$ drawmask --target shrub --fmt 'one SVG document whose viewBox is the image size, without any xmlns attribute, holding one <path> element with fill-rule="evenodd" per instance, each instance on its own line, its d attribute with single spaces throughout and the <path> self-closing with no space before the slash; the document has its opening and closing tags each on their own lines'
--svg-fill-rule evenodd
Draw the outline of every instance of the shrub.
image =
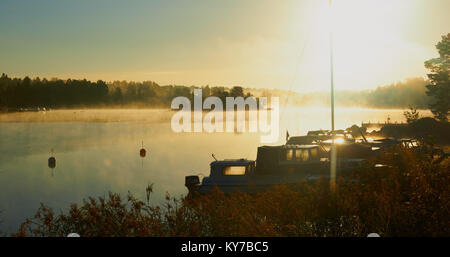
<svg viewBox="0 0 450 257">
<path fill-rule="evenodd" d="M 387 152 L 377 160 L 389 164 L 390 168 L 380 169 L 372 168 L 353 175 L 351 180 L 339 178 L 336 191 L 330 191 L 329 181 L 321 179 L 312 182 L 302 181 L 294 185 L 279 185 L 265 192 L 250 194 L 239 192 L 225 194 L 216 188 L 210 195 L 189 195 L 185 197 L 175 198 L 167 195 L 165 203 L 161 207 L 150 205 L 147 196 L 147 202 L 136 199 L 130 194 L 125 198 L 111 192 L 108 198 L 86 199 L 80 207 L 73 203 L 68 213 L 55 214 L 53 210 L 42 204 L 34 217 L 25 221 L 14 236 L 64 236 L 74 231 L 83 236 L 306 236 L 310 237 L 347 236 L 365 236 L 369 233 L 375 232 L 383 236 L 450 236 L 449 215 L 450 194 L 448 185 L 450 181 L 448 162 L 434 163 L 431 155 L 423 152 L 419 153 L 404 149 L 391 152 Z M 148 196 L 151 192 L 151 185 L 147 190 Z"/>
</svg>

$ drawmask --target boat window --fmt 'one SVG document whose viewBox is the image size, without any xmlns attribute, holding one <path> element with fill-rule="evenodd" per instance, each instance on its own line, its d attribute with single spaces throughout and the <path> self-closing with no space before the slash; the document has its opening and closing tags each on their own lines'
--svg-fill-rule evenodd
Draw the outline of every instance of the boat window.
<svg viewBox="0 0 450 257">
<path fill-rule="evenodd" d="M 308 161 L 309 159 L 309 151 L 306 149 L 305 148 L 302 152 L 302 161 Z"/>
<path fill-rule="evenodd" d="M 309 157 L 309 153 L 308 149 L 297 149 L 296 152 L 296 160 L 299 161 L 308 161 Z"/>
<path fill-rule="evenodd" d="M 295 154 L 296 160 L 300 160 L 301 158 L 301 150 L 299 149 L 298 148 L 295 152 Z"/>
<path fill-rule="evenodd" d="M 286 152 L 286 160 L 293 160 L 293 149 L 287 149 Z"/>
<path fill-rule="evenodd" d="M 223 175 L 229 175 L 233 176 L 238 175 L 245 175 L 246 167 L 247 166 L 228 166 L 223 168 Z"/>
<path fill-rule="evenodd" d="M 318 149 L 316 148 L 312 148 L 311 150 L 310 148 L 311 159 L 318 159 L 319 155 L 318 157 Z"/>
</svg>

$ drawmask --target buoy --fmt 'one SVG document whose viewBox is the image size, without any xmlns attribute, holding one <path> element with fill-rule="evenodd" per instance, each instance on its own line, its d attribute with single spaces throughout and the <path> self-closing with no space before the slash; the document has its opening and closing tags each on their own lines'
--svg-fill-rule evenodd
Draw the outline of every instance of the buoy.
<svg viewBox="0 0 450 257">
<path fill-rule="evenodd" d="M 51 156 L 48 160 L 48 167 L 52 169 L 56 167 L 56 159 L 53 155 L 53 149 L 51 149 Z"/>
<path fill-rule="evenodd" d="M 146 155 L 146 151 L 144 147 L 143 146 L 143 140 L 142 142 L 142 148 L 140 150 L 140 155 L 143 159 Z"/>
<path fill-rule="evenodd" d="M 53 169 L 54 168 L 56 167 L 56 161 L 55 157 L 51 156 L 48 160 L 48 167 Z"/>
<path fill-rule="evenodd" d="M 141 150 L 140 148 L 140 155 L 141 157 L 145 157 L 146 155 L 146 151 L 143 147 Z"/>
</svg>

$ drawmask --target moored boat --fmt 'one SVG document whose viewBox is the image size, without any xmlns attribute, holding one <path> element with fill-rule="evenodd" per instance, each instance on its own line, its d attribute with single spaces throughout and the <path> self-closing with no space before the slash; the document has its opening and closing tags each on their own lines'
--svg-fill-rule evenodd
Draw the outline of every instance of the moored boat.
<svg viewBox="0 0 450 257">
<path fill-rule="evenodd" d="M 195 192 L 204 193 L 211 192 L 216 185 L 220 190 L 225 192 L 240 191 L 249 193 L 267 190 L 276 185 L 285 184 L 294 184 L 304 180 L 314 180 L 322 177 L 325 178 L 330 178 L 330 163 L 329 152 L 325 151 L 321 145 L 281 145 L 279 146 L 264 146 L 258 147 L 257 161 L 242 159 L 214 161 L 210 163 L 210 175 L 203 178 L 201 182 L 199 176 L 186 176 L 185 183 L 190 192 Z M 337 172 L 339 176 L 345 176 L 353 172 L 363 169 L 368 164 L 363 158 L 338 158 L 337 167 Z"/>
</svg>

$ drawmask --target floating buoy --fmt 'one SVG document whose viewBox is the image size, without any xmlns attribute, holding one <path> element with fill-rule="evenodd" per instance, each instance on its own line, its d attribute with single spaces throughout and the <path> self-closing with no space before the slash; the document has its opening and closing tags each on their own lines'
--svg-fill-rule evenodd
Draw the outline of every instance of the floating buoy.
<svg viewBox="0 0 450 257">
<path fill-rule="evenodd" d="M 56 167 L 56 161 L 55 157 L 51 156 L 48 160 L 48 167 L 53 169 L 54 168 Z"/>
<path fill-rule="evenodd" d="M 146 151 L 143 147 L 141 150 L 140 148 L 140 155 L 141 157 L 145 157 L 146 155 Z"/>
<path fill-rule="evenodd" d="M 144 158 L 146 155 L 146 150 L 143 146 L 143 140 L 142 143 L 142 148 L 140 150 L 140 157 Z"/>
<path fill-rule="evenodd" d="M 56 167 L 56 159 L 53 155 L 53 149 L 51 149 L 51 156 L 48 160 L 48 167 L 52 169 Z"/>
</svg>

